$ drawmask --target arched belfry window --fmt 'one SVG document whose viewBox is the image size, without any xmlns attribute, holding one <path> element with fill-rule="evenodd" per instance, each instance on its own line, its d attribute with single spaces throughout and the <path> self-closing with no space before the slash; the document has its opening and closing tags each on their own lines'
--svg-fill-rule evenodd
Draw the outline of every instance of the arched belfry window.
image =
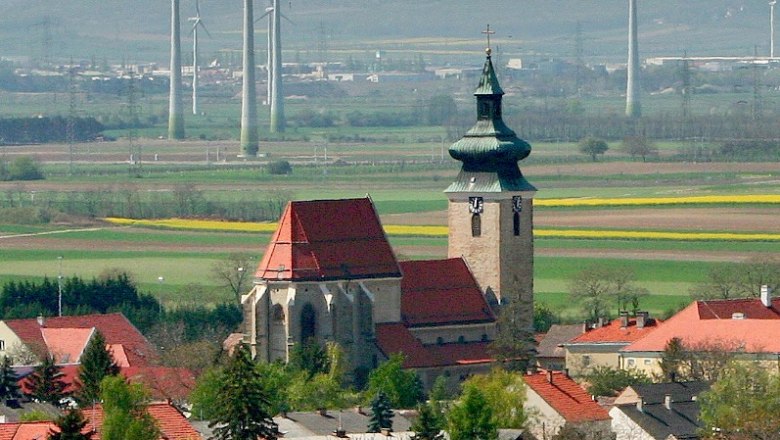
<svg viewBox="0 0 780 440">
<path fill-rule="evenodd" d="M 484 210 L 484 201 L 482 197 L 469 197 L 469 211 L 472 215 L 471 218 L 471 222 L 472 236 L 477 237 L 481 236 L 481 215 Z"/>
<path fill-rule="evenodd" d="M 317 325 L 316 318 L 316 312 L 314 308 L 311 304 L 307 303 L 303 307 L 301 311 L 300 320 L 301 337 L 300 340 L 303 344 L 316 336 Z"/>
<path fill-rule="evenodd" d="M 471 223 L 472 237 L 480 237 L 481 235 L 481 218 L 479 214 L 473 214 L 471 219 Z"/>
<path fill-rule="evenodd" d="M 512 198 L 513 218 L 513 230 L 514 236 L 519 236 L 521 227 L 521 217 L 520 217 L 522 209 L 522 196 L 515 196 Z"/>
</svg>

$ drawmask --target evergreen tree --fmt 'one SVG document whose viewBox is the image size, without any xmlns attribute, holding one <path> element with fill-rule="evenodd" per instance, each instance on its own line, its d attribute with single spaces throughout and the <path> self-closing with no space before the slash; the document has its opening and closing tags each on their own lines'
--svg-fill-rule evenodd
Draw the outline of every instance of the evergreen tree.
<svg viewBox="0 0 780 440">
<path fill-rule="evenodd" d="M 387 395 L 383 392 L 379 391 L 371 403 L 372 414 L 368 426 L 368 432 L 378 433 L 383 429 L 387 429 L 392 430 L 394 411 L 393 413 L 391 402 Z"/>
<path fill-rule="evenodd" d="M 58 432 L 51 430 L 48 437 L 49 440 L 90 440 L 92 436 L 89 434 L 82 433 L 88 422 L 84 417 L 82 412 L 78 409 L 74 409 L 61 416 L 54 421 L 55 426 L 58 428 Z"/>
<path fill-rule="evenodd" d="M 442 432 L 442 427 L 440 421 L 440 417 L 436 414 L 431 406 L 426 404 L 422 404 L 418 406 L 418 416 L 409 429 L 415 433 L 411 438 L 413 440 L 444 440 L 444 436 Z"/>
<path fill-rule="evenodd" d="M 31 390 L 27 394 L 31 398 L 41 402 L 47 402 L 59 406 L 62 399 L 68 395 L 65 391 L 67 384 L 61 379 L 64 375 L 60 366 L 56 365 L 55 360 L 52 355 L 47 355 L 42 363 L 34 368 L 33 372 L 27 379 L 27 387 Z"/>
<path fill-rule="evenodd" d="M 115 364 L 111 353 L 107 348 L 106 342 L 102 334 L 98 331 L 96 331 L 84 351 L 81 357 L 81 363 L 78 369 L 76 399 L 80 406 L 89 406 L 99 401 L 100 395 L 100 385 L 102 380 L 107 376 L 117 375 L 119 372 L 119 367 Z"/>
<path fill-rule="evenodd" d="M 12 367 L 10 357 L 4 356 L 1 364 L 0 365 L 0 401 L 4 401 L 14 399 L 21 397 L 17 381 L 18 379 Z"/>
<path fill-rule="evenodd" d="M 279 436 L 278 428 L 269 412 L 270 400 L 263 385 L 263 378 L 252 360 L 248 345 L 240 344 L 235 349 L 233 355 L 224 369 L 221 392 L 217 398 L 216 414 L 209 424 L 213 431 L 212 440 L 255 440 L 260 437 L 269 440 L 274 440 Z"/>
</svg>

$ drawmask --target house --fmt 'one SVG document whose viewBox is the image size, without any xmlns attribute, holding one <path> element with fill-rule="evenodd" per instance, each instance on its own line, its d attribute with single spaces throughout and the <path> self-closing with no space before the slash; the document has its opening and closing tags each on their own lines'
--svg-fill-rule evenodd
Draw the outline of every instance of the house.
<svg viewBox="0 0 780 440">
<path fill-rule="evenodd" d="M 36 365 L 41 357 L 47 354 L 54 356 L 58 364 L 78 364 L 81 354 L 96 330 L 101 331 L 114 357 L 115 362 L 121 367 L 141 367 L 153 364 L 159 356 L 155 347 L 120 313 L 72 316 L 4 320 L 0 322 L 0 355 L 13 356 L 15 365 Z"/>
<path fill-rule="evenodd" d="M 685 346 L 694 351 L 706 351 L 712 349 L 720 351 L 731 351 L 739 358 L 761 361 L 763 365 L 776 369 L 780 366 L 780 341 L 777 337 L 780 332 L 780 299 L 770 297 L 768 289 L 764 289 L 761 298 L 695 301 L 669 319 L 655 331 L 636 340 L 622 349 L 620 353 L 623 365 L 633 365 L 650 375 L 661 375 L 660 362 L 666 345 L 672 338 L 679 338 Z"/>
<path fill-rule="evenodd" d="M 651 333 L 660 327 L 658 320 L 649 317 L 648 312 L 638 312 L 636 317 L 629 317 L 627 312 L 622 312 L 620 317 L 606 324 L 588 330 L 563 345 L 566 351 L 566 366 L 573 376 L 583 376 L 596 367 L 625 368 L 639 368 L 636 358 L 622 365 L 620 350 Z"/>
<path fill-rule="evenodd" d="M 546 334 L 542 335 L 538 344 L 537 349 L 536 361 L 539 368 L 547 370 L 556 370 L 560 371 L 566 369 L 566 351 L 563 344 L 568 342 L 582 334 L 586 331 L 585 326 L 581 324 L 572 324 L 568 325 L 554 324 L 550 328 Z"/>
<path fill-rule="evenodd" d="M 147 406 L 148 413 L 157 421 L 161 433 L 160 440 L 199 440 L 203 438 L 177 409 L 167 403 L 152 403 Z M 49 421 L 42 422 L 28 422 L 0 423 L 0 440 L 38 440 L 48 438 L 49 431 L 56 430 L 54 423 Z M 83 410 L 84 417 L 88 421 L 84 433 L 94 432 L 91 440 L 100 440 L 103 420 L 103 408 L 99 406 Z"/>
<path fill-rule="evenodd" d="M 628 388 L 617 398 L 616 403 L 609 413 L 612 418 L 612 429 L 616 435 L 616 440 L 658 440 L 681 439 L 698 439 L 700 426 L 698 422 L 699 414 L 698 395 L 709 388 L 707 383 L 695 381 L 636 385 Z"/>
<path fill-rule="evenodd" d="M 528 431 L 538 439 L 553 438 L 564 426 L 575 429 L 585 435 L 587 439 L 612 439 L 610 423 L 610 417 L 607 411 L 596 402 L 591 395 L 565 373 L 548 370 L 523 376 L 527 386 L 526 399 L 524 409 L 529 416 Z"/>
<path fill-rule="evenodd" d="M 398 263 L 370 198 L 289 202 L 256 272 L 253 290 L 242 296 L 245 342 L 249 344 L 255 357 L 262 361 L 287 360 L 298 344 L 336 342 L 344 350 L 348 376 L 359 379 L 394 352 L 406 355 L 405 367 L 416 369 L 427 387 L 441 374 L 454 382 L 476 372 L 487 371 L 492 360 L 487 349 L 496 332 L 494 308 L 507 303 L 518 303 L 516 321 L 530 327 L 533 317 L 533 199 L 537 189 L 525 179 L 517 164 L 530 154 L 531 148 L 502 121 L 502 91 L 488 53 L 475 94 L 478 118 L 473 128 L 449 148 L 450 156 L 463 163 L 457 178 L 447 189 L 449 234 L 447 259 Z"/>
</svg>

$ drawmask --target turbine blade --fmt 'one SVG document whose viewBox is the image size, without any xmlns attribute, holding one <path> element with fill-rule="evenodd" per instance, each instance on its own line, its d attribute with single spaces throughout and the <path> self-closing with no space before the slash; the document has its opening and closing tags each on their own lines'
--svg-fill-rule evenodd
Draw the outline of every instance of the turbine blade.
<svg viewBox="0 0 780 440">
<path fill-rule="evenodd" d="M 196 8 L 197 16 L 200 17 L 199 0 L 196 0 L 195 3 Z"/>
<path fill-rule="evenodd" d="M 267 11 L 255 20 L 255 23 L 259 22 L 262 19 L 268 16 L 272 11 L 271 9 L 271 11 Z"/>
<path fill-rule="evenodd" d="M 280 13 L 280 16 L 284 19 L 291 24 L 295 25 L 293 24 L 296 24 L 285 15 Z"/>
<path fill-rule="evenodd" d="M 200 26 L 201 26 L 208 36 L 208 37 L 213 39 L 212 35 L 210 33 L 203 22 L 201 21 L 199 21 Z"/>
</svg>

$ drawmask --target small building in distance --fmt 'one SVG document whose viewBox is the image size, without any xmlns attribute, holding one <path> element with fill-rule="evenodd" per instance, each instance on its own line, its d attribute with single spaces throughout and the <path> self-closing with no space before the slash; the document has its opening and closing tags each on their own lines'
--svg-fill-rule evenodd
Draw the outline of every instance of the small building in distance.
<svg viewBox="0 0 780 440">
<path fill-rule="evenodd" d="M 556 370 L 561 371 L 566 368 L 566 351 L 563 345 L 587 331 L 584 324 L 570 324 L 566 325 L 558 324 L 553 324 L 546 334 L 541 335 L 541 339 L 537 347 L 536 361 L 539 368 L 547 370 Z"/>
</svg>

